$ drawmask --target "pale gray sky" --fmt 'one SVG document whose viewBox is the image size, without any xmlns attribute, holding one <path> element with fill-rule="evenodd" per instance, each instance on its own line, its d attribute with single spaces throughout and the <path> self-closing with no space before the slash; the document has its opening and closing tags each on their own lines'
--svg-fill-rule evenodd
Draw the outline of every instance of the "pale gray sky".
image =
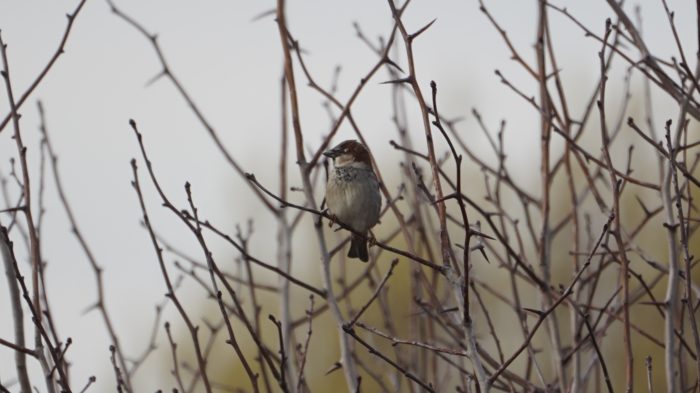
<svg viewBox="0 0 700 393">
<path fill-rule="evenodd" d="M 157 172 L 171 198 L 184 206 L 183 182 L 190 180 L 202 214 L 229 232 L 250 217 L 256 217 L 258 254 L 271 261 L 275 253 L 261 233 L 274 228 L 270 217 L 257 218 L 261 208 L 238 175 L 233 172 L 172 85 L 165 78 L 146 88 L 144 84 L 161 70 L 149 42 L 110 12 L 105 0 L 88 0 L 70 35 L 65 52 L 20 112 L 36 192 L 38 177 L 38 119 L 35 101 L 42 99 L 65 187 L 81 228 L 105 272 L 108 306 L 127 354 L 137 355 L 144 347 L 155 304 L 162 300 L 165 289 L 146 232 L 139 226 L 140 212 L 131 186 L 130 158 L 139 156 L 137 144 L 127 122 L 130 117 L 138 122 Z M 275 185 L 279 137 L 279 87 L 281 55 L 277 28 L 271 16 L 252 23 L 253 16 L 275 7 L 272 1 L 115 0 L 123 10 L 157 35 L 171 67 L 240 164 L 267 184 Z M 438 21 L 414 44 L 419 80 L 427 93 L 430 79 L 439 83 L 441 112 L 449 117 L 466 116 L 460 128 L 473 144 L 486 144 L 471 115 L 471 108 L 478 108 L 494 132 L 501 118 L 508 120 L 507 141 L 513 173 L 523 178 L 537 171 L 537 114 L 522 100 L 501 84 L 493 72 L 496 68 L 529 94 L 536 95 L 536 84 L 512 61 L 503 41 L 478 8 L 477 0 L 413 1 L 404 21 L 414 31 L 436 17 Z M 72 378 L 77 388 L 91 375 L 99 377 L 94 391 L 104 391 L 114 385 L 108 360 L 107 341 L 98 313 L 82 314 L 95 298 L 94 279 L 87 262 L 70 232 L 52 182 L 49 178 L 43 244 L 50 293 L 61 336 L 74 338 L 68 357 L 73 361 Z M 350 1 L 304 0 L 287 2 L 290 31 L 308 52 L 306 60 L 317 81 L 329 86 L 335 65 L 342 64 L 338 96 L 344 102 L 376 58 L 355 35 L 352 25 L 356 20 L 370 38 L 388 34 L 392 21 L 385 1 L 367 0 Z M 77 0 L 3 0 L 0 4 L 0 28 L 8 50 L 14 94 L 22 93 L 54 52 Z M 583 93 L 569 97 L 575 108 L 587 99 L 598 72 L 597 44 L 559 14 L 550 12 L 562 78 L 569 89 Z M 352 109 L 381 166 L 397 162 L 387 141 L 397 138 L 390 122 L 389 86 L 378 84 L 388 78 L 383 70 L 371 81 Z M 535 0 L 484 0 L 493 15 L 500 22 L 528 62 L 533 62 L 536 15 Z M 646 35 L 653 52 L 664 57 L 677 55 L 660 1 L 641 0 L 627 3 L 643 5 Z M 314 147 L 330 126 L 319 95 L 307 88 L 299 71 L 301 114 L 307 144 Z M 153 222 L 163 235 L 198 255 L 191 237 L 172 215 L 160 208 L 151 184 L 142 177 Z M 605 18 L 613 15 L 604 1 L 556 1 L 596 32 L 602 32 Z M 669 1 L 690 57 L 696 52 L 694 2 Z M 10 157 L 17 156 L 10 125 L 0 133 L 0 171 L 7 176 Z M 6 381 L 13 359 L 12 352 L 0 346 L 0 380 Z M 316 277 L 319 267 L 297 260 L 296 274 Z M 137 380 L 146 392 L 161 386 L 153 375 L 141 375 Z M 9 316 L 5 279 L 0 281 L 0 316 Z M 0 337 L 12 338 L 10 319 L 0 317 Z M 9 112 L 8 102 L 2 85 L 0 116 Z M 623 94 L 614 81 L 609 92 L 612 101 Z M 417 121 L 411 131 L 422 144 L 421 128 Z M 336 139 L 353 136 L 346 124 Z M 215 250 L 225 257 L 231 251 L 217 244 Z M 167 308 L 165 319 L 176 319 L 173 309 Z M 665 98 L 659 99 L 658 111 L 663 115 Z M 417 115 L 414 102 L 408 106 Z M 292 158 L 290 173 L 296 173 Z"/>
</svg>

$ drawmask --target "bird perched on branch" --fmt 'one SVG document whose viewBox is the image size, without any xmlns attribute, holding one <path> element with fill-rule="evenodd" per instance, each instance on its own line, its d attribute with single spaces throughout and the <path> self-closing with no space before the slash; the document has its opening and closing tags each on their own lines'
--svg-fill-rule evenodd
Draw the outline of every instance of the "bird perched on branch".
<svg viewBox="0 0 700 393">
<path fill-rule="evenodd" d="M 350 227 L 362 236 L 353 233 L 348 258 L 358 258 L 366 263 L 369 259 L 367 245 L 367 232 L 378 222 L 381 206 L 381 199 L 378 180 L 372 168 L 369 152 L 365 146 L 354 140 L 347 140 L 322 153 L 333 160 L 334 167 L 329 176 L 326 191 L 326 201 L 329 212 L 336 220 Z"/>
</svg>

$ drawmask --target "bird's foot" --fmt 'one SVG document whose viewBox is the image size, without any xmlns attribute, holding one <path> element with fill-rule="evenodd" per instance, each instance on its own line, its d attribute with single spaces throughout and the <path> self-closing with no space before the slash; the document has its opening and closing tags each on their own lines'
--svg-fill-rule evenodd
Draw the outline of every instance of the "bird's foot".
<svg viewBox="0 0 700 393">
<path fill-rule="evenodd" d="M 371 233 L 367 235 L 367 239 L 368 247 L 372 247 L 376 245 L 377 244 L 377 240 L 376 239 L 372 233 Z"/>
<path fill-rule="evenodd" d="M 338 222 L 337 217 L 334 215 L 330 213 L 328 213 L 329 217 L 329 225 L 327 226 L 331 227 L 336 223 Z"/>
</svg>

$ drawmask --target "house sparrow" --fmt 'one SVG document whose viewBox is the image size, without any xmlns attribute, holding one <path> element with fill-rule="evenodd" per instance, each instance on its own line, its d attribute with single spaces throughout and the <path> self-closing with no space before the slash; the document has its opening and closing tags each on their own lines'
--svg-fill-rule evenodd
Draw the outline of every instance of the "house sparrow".
<svg viewBox="0 0 700 393">
<path fill-rule="evenodd" d="M 366 263 L 369 259 L 368 254 L 366 235 L 369 229 L 378 222 L 381 206 L 381 198 L 379 188 L 379 183 L 373 170 L 368 150 L 360 143 L 354 140 L 346 140 L 335 147 L 324 152 L 325 156 L 332 158 L 335 167 L 330 173 L 326 189 L 326 201 L 330 214 L 339 221 L 365 236 L 352 235 L 350 248 L 347 257 L 352 258 L 358 258 Z"/>
</svg>

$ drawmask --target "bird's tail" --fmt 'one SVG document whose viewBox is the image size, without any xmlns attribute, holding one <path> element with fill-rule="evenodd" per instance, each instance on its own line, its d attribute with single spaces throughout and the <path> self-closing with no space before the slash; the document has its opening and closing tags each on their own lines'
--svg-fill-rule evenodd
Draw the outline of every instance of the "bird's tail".
<svg viewBox="0 0 700 393">
<path fill-rule="evenodd" d="M 369 259 L 366 239 L 360 236 L 352 234 L 351 243 L 350 248 L 348 254 L 348 258 L 358 258 L 364 262 L 368 262 Z"/>
</svg>

